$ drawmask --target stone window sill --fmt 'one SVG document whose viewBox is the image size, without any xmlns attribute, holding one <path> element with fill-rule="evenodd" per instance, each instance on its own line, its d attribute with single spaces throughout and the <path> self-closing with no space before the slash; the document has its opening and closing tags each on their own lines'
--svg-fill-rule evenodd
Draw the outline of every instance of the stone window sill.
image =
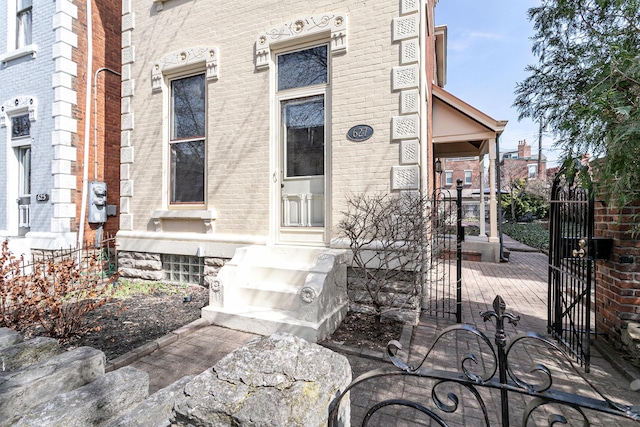
<svg viewBox="0 0 640 427">
<path fill-rule="evenodd" d="M 8 52 L 4 54 L 0 55 L 0 61 L 3 66 L 7 66 L 8 62 L 17 59 L 30 55 L 35 59 L 37 51 L 37 47 L 34 43 L 29 45 L 25 46 L 15 50 Z"/>
<path fill-rule="evenodd" d="M 162 231 L 162 220 L 202 220 L 205 226 L 206 233 L 213 233 L 213 222 L 216 218 L 216 212 L 212 210 L 199 210 L 189 209 L 187 210 L 156 210 L 151 212 L 151 219 L 154 223 L 155 227 L 155 231 L 160 232 Z"/>
</svg>

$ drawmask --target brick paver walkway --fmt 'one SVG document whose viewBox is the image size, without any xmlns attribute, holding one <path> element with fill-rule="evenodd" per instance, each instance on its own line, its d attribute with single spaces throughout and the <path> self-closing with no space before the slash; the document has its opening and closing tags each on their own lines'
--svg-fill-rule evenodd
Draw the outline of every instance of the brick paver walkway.
<svg viewBox="0 0 640 427">
<path fill-rule="evenodd" d="M 494 298 L 498 293 L 506 301 L 507 311 L 522 316 L 517 328 L 509 324 L 505 329 L 510 339 L 518 333 L 532 331 L 545 335 L 546 328 L 547 260 L 544 254 L 512 252 L 509 262 L 500 264 L 472 262 L 463 262 L 463 322 L 475 325 L 487 335 L 493 343 L 494 324 L 482 322 L 478 312 L 490 309 Z M 197 374 L 212 366 L 227 353 L 252 339 L 256 336 L 213 326 L 204 326 L 138 359 L 131 365 L 150 373 L 150 393 L 168 385 L 184 375 Z M 351 393 L 352 413 L 353 418 L 361 417 L 365 409 L 385 398 L 401 398 L 419 401 L 433 410 L 430 385 L 415 378 L 381 379 L 356 389 Z M 486 351 L 479 351 L 479 340 L 475 337 L 457 333 L 455 337 L 440 342 L 424 366 L 454 370 L 458 371 L 458 363 L 470 352 L 477 354 L 479 363 L 473 372 L 485 372 L 491 369 L 492 355 Z M 545 349 L 535 345 L 524 345 L 515 349 L 509 360 L 521 372 L 527 371 L 537 362 L 544 362 L 553 372 L 554 386 L 573 393 L 589 394 L 589 388 L 578 375 L 571 375 L 569 366 L 554 364 Z M 640 404 L 640 394 L 630 390 L 628 381 L 599 354 L 593 350 L 591 372 L 585 376 L 608 396 L 623 404 Z M 421 360 L 434 341 L 436 333 L 453 324 L 452 320 L 422 316 L 420 324 L 414 328 L 409 353 L 409 363 L 415 365 Z M 437 425 L 411 410 L 385 409 L 373 418 L 369 425 L 382 426 L 416 426 Z M 456 392 L 460 398 L 459 409 L 445 418 L 453 425 L 466 426 L 484 425 L 477 405 L 467 392 L 455 387 L 447 390 Z M 348 356 L 355 377 L 374 368 L 390 366 L 389 362 L 358 356 Z M 483 393 L 490 415 L 491 425 L 499 425 L 499 396 L 495 393 Z M 640 425 L 626 420 L 608 419 L 600 415 L 589 414 L 592 425 L 615 426 Z M 516 414 L 521 414 L 526 402 L 521 396 L 511 398 L 511 426 L 522 425 Z M 548 420 L 537 417 L 532 425 L 549 425 Z M 443 393 L 440 397 L 448 404 L 454 404 Z M 527 381 L 535 381 L 530 375 Z"/>
<path fill-rule="evenodd" d="M 493 342 L 496 326 L 491 322 L 484 323 L 478 313 L 491 309 L 495 295 L 501 295 L 507 305 L 507 311 L 522 316 L 517 326 L 507 324 L 504 329 L 510 339 L 519 333 L 534 332 L 546 336 L 547 257 L 543 254 L 512 252 L 509 262 L 500 264 L 472 262 L 463 262 L 463 323 L 469 323 L 481 330 Z M 552 371 L 553 387 L 569 392 L 600 399 L 580 376 L 572 372 L 570 364 L 558 359 L 542 345 L 524 343 L 514 349 L 508 359 L 514 371 L 528 381 L 535 384 L 535 376 L 525 374 L 538 363 L 543 363 Z M 382 399 L 394 397 L 418 401 L 431 409 L 435 409 L 431 396 L 432 380 L 394 377 L 393 381 L 385 378 L 355 389 L 351 395 L 353 420 L 361 418 L 365 410 Z M 459 363 L 471 352 L 478 356 L 478 365 L 474 368 L 468 363 L 474 373 L 490 372 L 493 366 L 491 353 L 482 349 L 480 340 L 471 334 L 458 332 L 439 342 L 430 355 L 424 367 L 460 372 Z M 608 397 L 619 403 L 630 405 L 640 405 L 640 393 L 632 392 L 628 381 L 596 351 L 592 349 L 591 372 L 583 375 Z M 409 364 L 415 366 L 419 364 L 435 340 L 436 335 L 446 327 L 455 324 L 452 320 L 422 316 L 420 323 L 414 330 L 409 357 Z M 485 425 L 482 415 L 474 398 L 459 386 L 442 389 L 440 397 L 447 404 L 453 404 L 445 394 L 451 390 L 458 395 L 460 408 L 452 414 L 444 416 L 442 411 L 435 411 L 452 425 L 463 426 Z M 415 411 L 404 409 L 386 409 L 372 419 L 372 426 L 420 426 L 439 425 Z M 480 390 L 488 409 L 491 425 L 500 425 L 500 399 L 497 391 Z M 513 394 L 510 398 L 510 425 L 522 425 L 521 415 L 530 399 Z M 628 426 L 640 424 L 591 412 L 587 414 L 592 425 Z M 353 357 L 349 357 L 355 376 L 372 369 L 389 365 L 382 362 Z M 542 416 L 535 417 L 529 425 L 550 425 L 547 416 L 554 412 L 541 411 Z M 570 418 L 570 425 L 582 425 L 581 420 Z M 571 417 L 571 413 L 564 412 L 564 416 Z"/>
</svg>

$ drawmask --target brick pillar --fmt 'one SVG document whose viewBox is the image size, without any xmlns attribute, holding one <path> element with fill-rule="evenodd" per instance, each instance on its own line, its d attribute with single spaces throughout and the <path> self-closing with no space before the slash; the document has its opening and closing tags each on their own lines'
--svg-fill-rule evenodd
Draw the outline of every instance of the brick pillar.
<svg viewBox="0 0 640 427">
<path fill-rule="evenodd" d="M 612 253 L 609 260 L 597 262 L 596 275 L 596 302 L 598 310 L 596 317 L 596 325 L 598 332 L 605 332 L 614 344 L 621 342 L 621 329 L 626 328 L 629 322 L 640 322 L 640 240 L 636 237 L 632 236 L 631 232 L 637 220 L 634 216 L 640 214 L 640 204 L 623 208 L 607 206 L 600 202 L 596 202 L 594 236 L 599 237 L 612 238 L 614 243 Z"/>
</svg>

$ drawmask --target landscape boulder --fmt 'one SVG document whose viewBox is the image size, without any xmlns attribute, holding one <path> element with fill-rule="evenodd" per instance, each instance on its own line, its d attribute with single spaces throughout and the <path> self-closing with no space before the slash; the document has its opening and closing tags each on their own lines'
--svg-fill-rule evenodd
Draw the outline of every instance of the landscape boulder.
<svg viewBox="0 0 640 427">
<path fill-rule="evenodd" d="M 106 424 L 106 427 L 163 427 L 170 426 L 175 418 L 173 410 L 176 399 L 184 395 L 184 388 L 194 376 L 185 376 L 167 387 L 159 390 L 132 409 Z"/>
<path fill-rule="evenodd" d="M 13 421 L 26 413 L 32 408 L 58 395 L 75 389 L 91 382 L 105 374 L 105 356 L 102 351 L 89 347 L 80 347 L 73 350 L 59 354 L 43 362 L 21 369 L 5 373 L 0 373 L 0 426 L 6 426 L 13 425 Z"/>
<path fill-rule="evenodd" d="M 6 372 L 24 368 L 44 361 L 52 357 L 61 352 L 61 347 L 56 339 L 44 337 L 36 337 L 27 341 L 17 342 L 12 345 L 4 347 L 0 347 L 0 358 L 1 372 Z"/>
<path fill-rule="evenodd" d="M 23 341 L 23 339 L 21 335 L 11 329 L 3 327 L 4 328 L 0 328 L 0 349 L 10 346 Z"/>
<path fill-rule="evenodd" d="M 184 389 L 184 395 L 177 399 L 174 408 L 176 420 L 174 425 L 245 426 L 296 426 L 305 427 L 326 426 L 329 406 L 334 397 L 351 382 L 351 370 L 347 358 L 332 351 L 289 334 L 277 333 L 270 336 L 253 341 L 237 349 L 222 359 L 212 368 L 195 377 Z M 346 401 L 342 405 L 341 419 L 348 419 L 349 407 Z"/>
<path fill-rule="evenodd" d="M 13 426 L 17 427 L 66 426 L 101 426 L 122 412 L 129 410 L 147 397 L 149 384 L 149 375 L 145 372 L 132 367 L 123 367 L 102 376 L 90 383 L 67 393 L 61 394 L 46 402 L 34 407 L 19 419 Z"/>
</svg>

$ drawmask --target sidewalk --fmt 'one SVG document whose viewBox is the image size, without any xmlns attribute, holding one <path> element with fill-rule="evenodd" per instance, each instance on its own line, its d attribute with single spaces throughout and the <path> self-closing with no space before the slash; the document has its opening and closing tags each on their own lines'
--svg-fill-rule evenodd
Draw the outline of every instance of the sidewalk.
<svg viewBox="0 0 640 427">
<path fill-rule="evenodd" d="M 491 322 L 483 323 L 478 312 L 492 309 L 492 302 L 496 295 L 502 295 L 508 312 L 522 316 L 517 326 L 508 325 L 504 328 L 508 338 L 513 338 L 517 333 L 533 331 L 546 336 L 547 257 L 543 254 L 530 252 L 512 252 L 508 263 L 463 262 L 463 322 L 473 324 L 493 341 L 495 330 Z M 119 361 L 145 371 L 150 374 L 150 394 L 166 386 L 185 375 L 197 374 L 211 367 L 227 353 L 253 339 L 257 336 L 197 322 L 190 327 L 182 328 L 178 338 L 171 339 L 154 351 L 141 352 L 128 358 L 124 355 Z M 597 348 L 592 347 L 591 372 L 585 376 L 601 391 L 619 403 L 640 405 L 640 394 L 629 389 L 630 379 L 615 369 Z M 393 392 L 395 397 L 420 401 L 432 406 L 430 391 L 416 385 L 414 377 L 402 382 L 396 379 L 394 383 L 382 379 L 379 385 L 352 391 L 352 415 L 361 416 L 364 410 L 381 398 L 389 398 Z M 420 323 L 414 328 L 408 351 L 410 364 L 417 364 L 427 352 L 439 331 L 452 324 L 452 320 L 422 316 Z M 457 338 L 434 350 L 434 366 L 462 360 L 478 342 L 464 338 Z M 353 352 L 345 352 L 352 366 L 354 377 L 372 369 L 390 365 L 380 357 L 357 355 Z M 560 367 L 560 374 L 554 373 L 554 387 L 560 387 L 568 392 L 585 394 L 588 390 L 581 378 L 565 375 L 566 367 Z M 406 410 L 383 416 L 378 425 L 430 425 L 415 418 L 403 418 L 405 413 L 413 417 L 414 412 Z M 534 347 L 518 350 L 515 355 L 528 369 L 542 350 Z M 480 420 L 461 401 L 464 411 L 455 412 L 463 418 L 448 418 L 458 425 L 473 425 Z M 604 425 L 610 423 L 596 415 L 589 415 L 593 425 Z M 493 424 L 497 419 L 499 398 L 490 409 Z M 483 366 L 489 358 L 481 353 L 480 368 L 491 369 Z M 625 364 L 632 377 L 640 378 L 636 371 Z M 624 420 L 620 423 L 610 425 L 639 425 Z M 522 403 L 514 402 L 511 412 L 515 412 Z M 520 423 L 516 420 L 512 420 L 512 426 Z M 546 364 L 547 360 L 544 355 L 542 362 Z"/>
</svg>

